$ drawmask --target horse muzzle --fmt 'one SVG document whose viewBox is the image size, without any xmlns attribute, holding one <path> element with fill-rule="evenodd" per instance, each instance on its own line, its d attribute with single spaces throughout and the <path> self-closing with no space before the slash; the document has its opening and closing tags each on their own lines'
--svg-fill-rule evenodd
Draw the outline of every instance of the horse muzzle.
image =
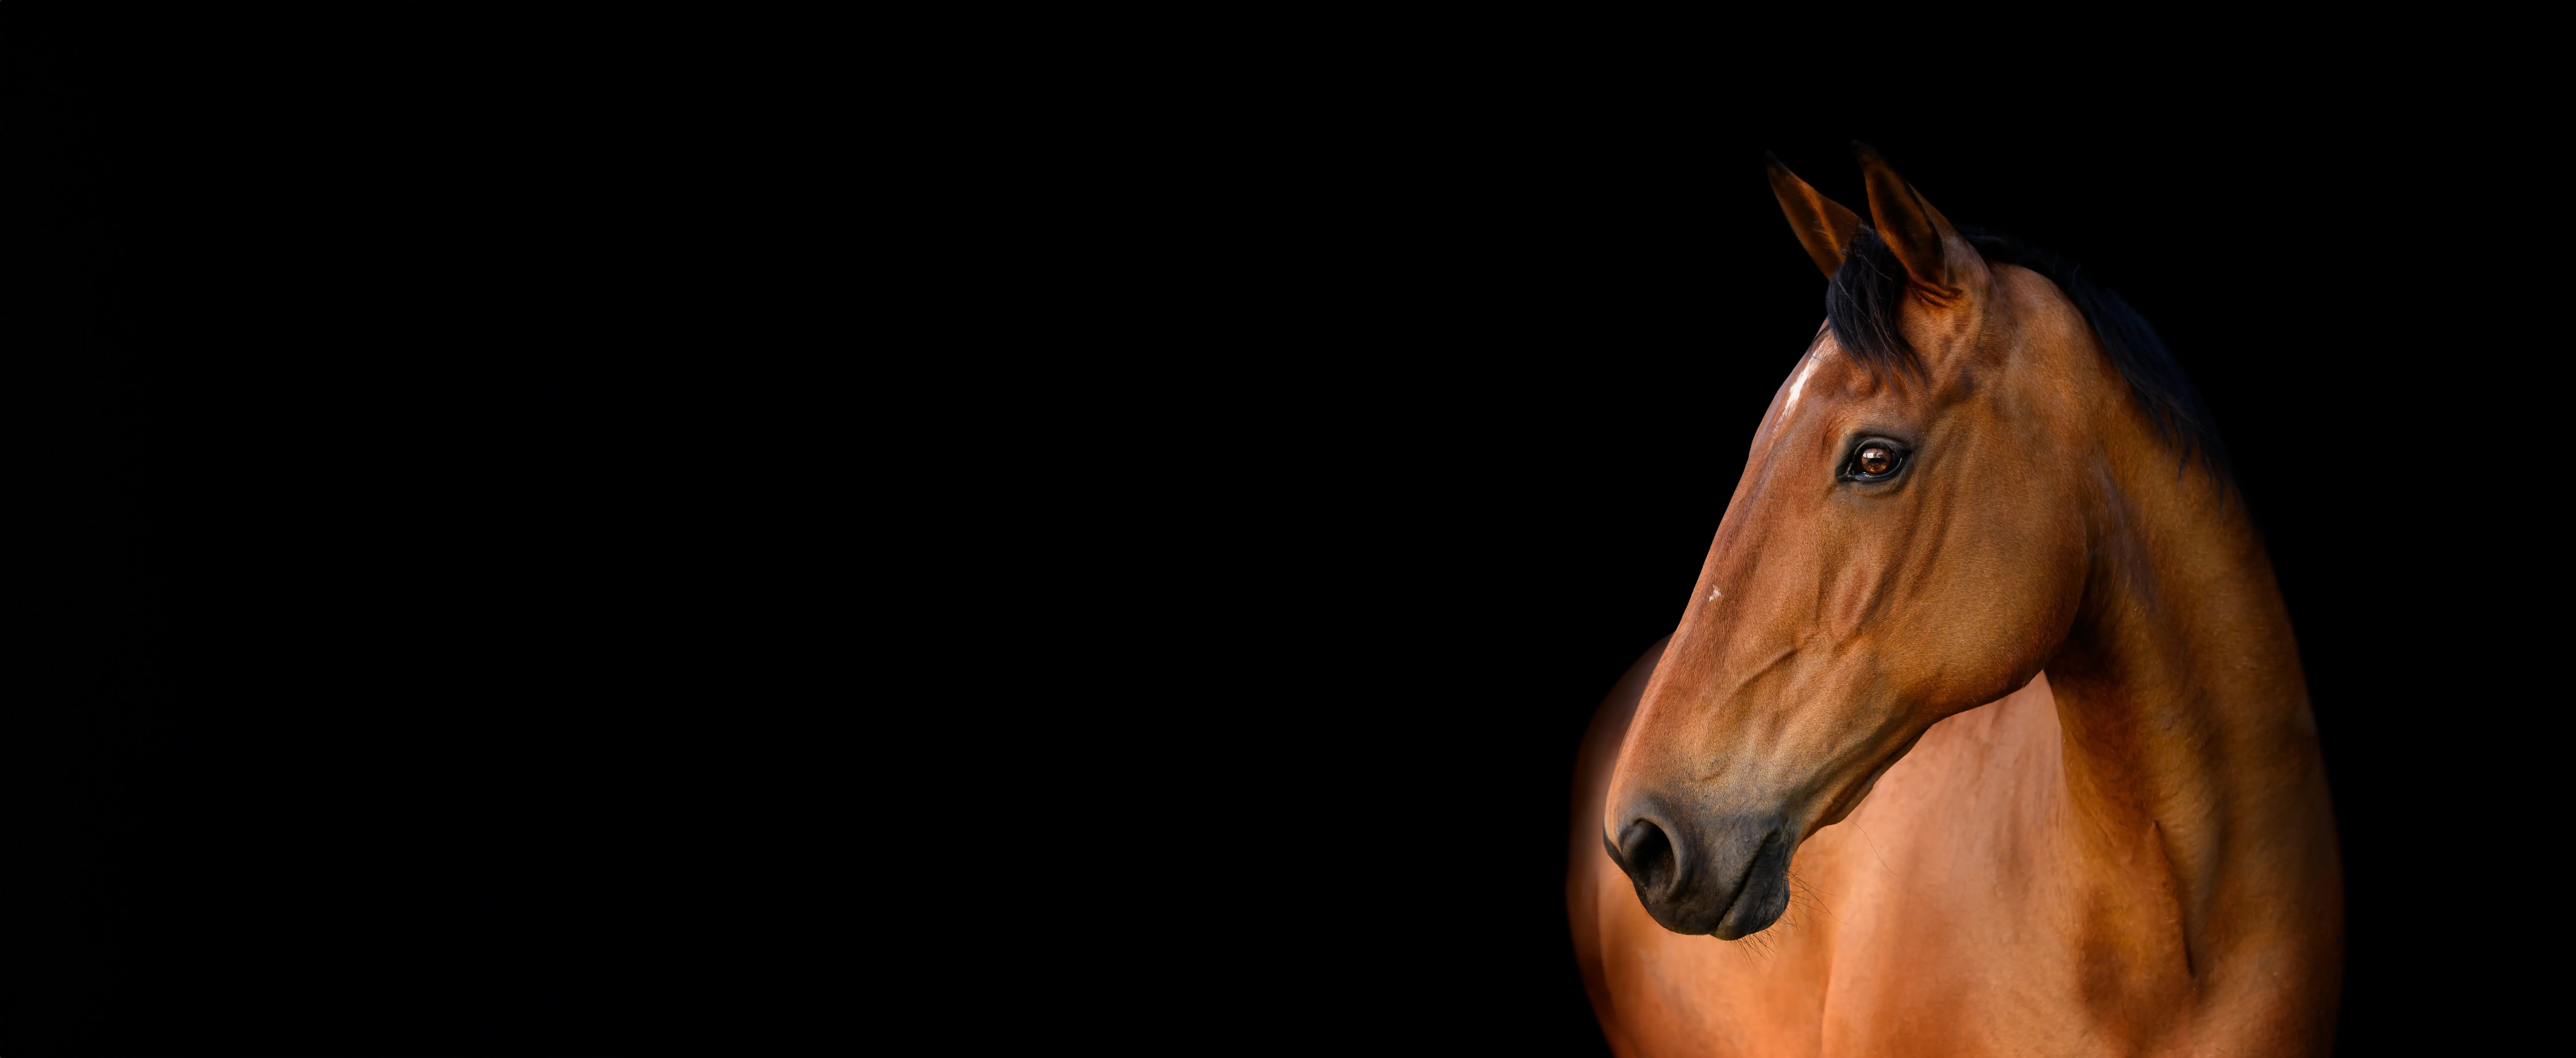
<svg viewBox="0 0 2576 1058">
<path fill-rule="evenodd" d="M 1795 844 L 1779 816 L 1722 817 L 1694 827 L 1681 815 L 1652 802 L 1639 804 L 1619 817 L 1627 820 L 1616 835 L 1603 834 L 1605 853 L 1630 877 L 1643 907 L 1657 923 L 1678 934 L 1708 934 L 1732 941 L 1773 925 L 1786 910 L 1789 894 L 1787 871 Z"/>
</svg>

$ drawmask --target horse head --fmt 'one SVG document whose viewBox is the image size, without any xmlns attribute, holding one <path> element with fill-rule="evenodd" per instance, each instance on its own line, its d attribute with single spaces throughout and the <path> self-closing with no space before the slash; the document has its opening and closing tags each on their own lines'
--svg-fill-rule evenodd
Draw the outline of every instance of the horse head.
<svg viewBox="0 0 2576 1058">
<path fill-rule="evenodd" d="M 2156 408 L 2138 403 L 2089 315 L 2051 278 L 1980 252 L 1987 236 L 1963 234 L 1872 151 L 1859 146 L 1871 216 L 1867 222 L 1771 162 L 1771 183 L 1801 240 L 1830 280 L 1827 319 L 1766 410 L 1686 611 L 1643 692 L 1604 799 L 1603 842 L 1654 919 L 1672 931 L 1735 939 L 1771 926 L 1788 907 L 1790 860 L 1803 839 L 1844 818 L 1935 721 L 2004 697 L 2032 680 L 2067 638 L 2083 604 L 2107 497 L 2100 481 L 2105 460 L 2171 458 L 2170 449 L 2104 439 L 2159 431 Z"/>
</svg>

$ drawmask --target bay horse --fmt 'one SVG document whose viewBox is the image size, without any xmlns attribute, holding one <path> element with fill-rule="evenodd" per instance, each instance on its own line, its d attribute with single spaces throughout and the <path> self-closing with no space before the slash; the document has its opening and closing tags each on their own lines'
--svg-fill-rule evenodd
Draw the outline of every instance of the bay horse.
<svg viewBox="0 0 2576 1058">
<path fill-rule="evenodd" d="M 1871 215 L 1866 222 L 1770 160 L 1770 182 L 1800 241 L 1829 279 L 1826 320 L 1769 404 L 1679 625 L 1640 658 L 1597 710 L 1578 760 L 1567 897 L 1581 974 L 1611 1047 L 1621 1055 L 2324 1054 L 2331 1046 L 2342 959 L 2341 867 L 2320 747 L 2284 601 L 2203 406 L 2144 320 L 2052 254 L 1952 224 L 1873 151 L 1856 143 Z"/>
</svg>

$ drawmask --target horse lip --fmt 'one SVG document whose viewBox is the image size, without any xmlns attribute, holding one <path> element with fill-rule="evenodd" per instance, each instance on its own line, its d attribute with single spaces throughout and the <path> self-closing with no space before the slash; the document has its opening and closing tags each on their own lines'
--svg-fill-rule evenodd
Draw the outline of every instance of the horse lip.
<svg viewBox="0 0 2576 1058">
<path fill-rule="evenodd" d="M 1749 858 L 1744 870 L 1740 874 L 1729 902 L 1725 907 L 1721 908 L 1711 927 L 1712 934 L 1723 927 L 1727 918 L 1741 902 L 1749 886 L 1753 870 L 1760 863 L 1760 854 L 1758 846 L 1755 856 Z"/>
<path fill-rule="evenodd" d="M 1754 930 L 1743 930 L 1730 937 L 1723 934 L 1731 917 L 1742 903 L 1750 889 L 1754 873 L 1762 864 L 1766 853 L 1780 836 L 1779 830 L 1775 828 L 1767 834 L 1749 859 L 1736 884 L 1735 891 L 1726 907 L 1720 911 L 1708 933 L 1721 939 L 1734 940 L 1750 934 Z"/>
</svg>

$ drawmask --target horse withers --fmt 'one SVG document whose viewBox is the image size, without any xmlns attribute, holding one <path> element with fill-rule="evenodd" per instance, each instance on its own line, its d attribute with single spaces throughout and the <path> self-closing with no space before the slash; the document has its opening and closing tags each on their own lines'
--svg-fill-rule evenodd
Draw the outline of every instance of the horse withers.
<svg viewBox="0 0 2576 1058">
<path fill-rule="evenodd" d="M 1579 761 L 1567 898 L 1582 974 L 1606 1035 L 1621 1055 L 2322 1054 L 2330 1048 L 2343 945 L 2340 865 L 2319 745 L 2284 603 L 2204 409 L 2150 327 L 2051 254 L 1953 225 L 1865 146 L 1867 222 L 1772 162 L 1771 182 L 1799 238 L 1829 278 L 1827 320 L 1771 401 L 1679 626 L 1641 658 L 1597 711 Z"/>
</svg>

